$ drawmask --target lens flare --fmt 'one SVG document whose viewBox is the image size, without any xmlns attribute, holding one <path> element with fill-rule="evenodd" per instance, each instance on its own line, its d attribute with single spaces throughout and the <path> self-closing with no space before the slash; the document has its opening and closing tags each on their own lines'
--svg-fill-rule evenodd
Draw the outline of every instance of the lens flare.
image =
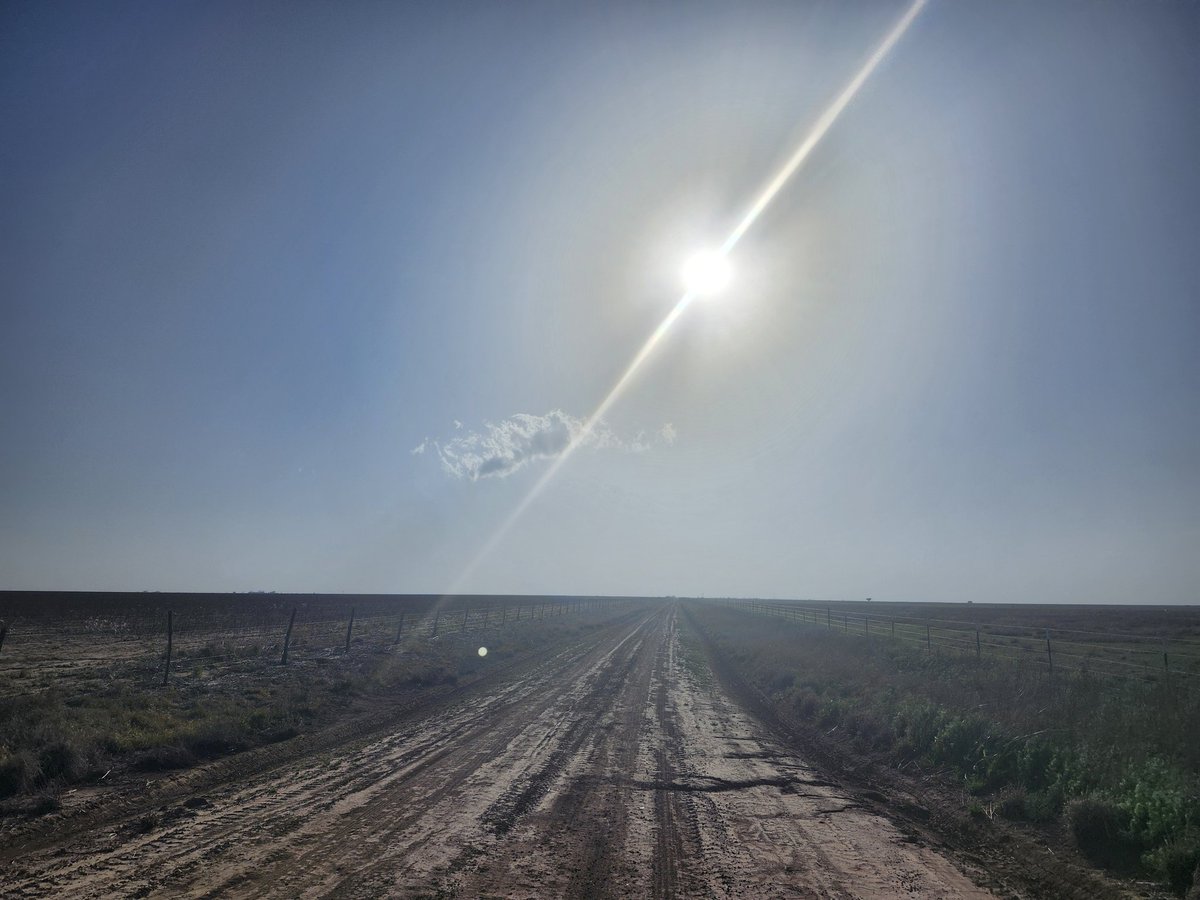
<svg viewBox="0 0 1200 900">
<path fill-rule="evenodd" d="M 733 249 L 824 136 L 878 66 L 904 34 L 926 4 L 927 0 L 915 0 L 905 13 L 831 105 L 823 112 L 794 153 L 762 190 L 746 214 L 727 238 L 721 249 L 726 253 Z"/>
<path fill-rule="evenodd" d="M 718 249 L 694 256 L 685 264 L 683 276 L 687 290 L 639 350 L 614 386 L 567 446 L 494 532 L 452 585 L 447 594 L 455 594 L 482 562 L 497 546 L 571 456 L 587 439 L 596 425 L 627 387 L 638 370 L 672 326 L 697 297 L 717 292 L 727 284 L 732 272 L 727 257 L 804 162 L 879 65 L 905 33 L 926 4 L 927 0 L 914 1 L 850 81 L 818 118 L 801 143 L 776 174 L 766 183 L 745 214 Z"/>
<path fill-rule="evenodd" d="M 724 252 L 711 250 L 703 250 L 695 253 L 686 260 L 680 271 L 685 290 L 698 296 L 711 296 L 721 293 L 730 283 L 732 276 L 732 268 Z"/>
</svg>

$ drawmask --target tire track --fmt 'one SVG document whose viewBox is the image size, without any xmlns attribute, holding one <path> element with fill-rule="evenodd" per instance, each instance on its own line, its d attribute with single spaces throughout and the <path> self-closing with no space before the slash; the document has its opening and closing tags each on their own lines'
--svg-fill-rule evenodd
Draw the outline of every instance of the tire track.
<svg viewBox="0 0 1200 900">
<path fill-rule="evenodd" d="M 910 842 L 887 821 L 770 737 L 769 731 L 703 674 L 703 665 L 683 650 L 675 608 L 655 605 L 641 616 L 396 724 L 380 736 L 318 751 L 290 764 L 158 806 L 150 822 L 131 815 L 58 843 L 15 853 L 5 873 L 5 897 L 74 896 L 247 896 L 372 898 L 381 896 L 660 897 L 987 897 L 944 858 Z"/>
<path fill-rule="evenodd" d="M 601 634 L 581 646 L 565 649 L 519 678 L 406 724 L 364 747 L 333 750 L 240 787 L 236 785 L 211 793 L 212 804 L 197 809 L 162 811 L 163 824 L 141 835 L 136 819 L 105 833 L 87 835 L 78 844 L 78 853 L 65 861 L 55 848 L 15 859 L 6 874 L 6 891 L 15 896 L 139 894 L 146 891 L 195 894 L 237 881 L 240 892 L 294 895 L 336 885 L 345 874 L 336 871 L 348 846 L 370 848 L 384 835 L 418 831 L 421 818 L 457 792 L 483 764 L 494 763 L 521 729 L 612 655 L 612 637 Z M 641 629 L 640 625 L 624 627 L 623 639 Z M 420 835 L 397 844 L 421 845 Z"/>
</svg>

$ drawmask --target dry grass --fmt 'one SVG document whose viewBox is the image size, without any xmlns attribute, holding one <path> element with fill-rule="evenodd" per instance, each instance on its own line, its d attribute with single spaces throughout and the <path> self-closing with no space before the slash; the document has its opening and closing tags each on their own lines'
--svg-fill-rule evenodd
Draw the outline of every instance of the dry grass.
<svg viewBox="0 0 1200 900">
<path fill-rule="evenodd" d="M 349 653 L 297 660 L 283 668 L 275 656 L 248 655 L 211 665 L 201 656 L 185 659 L 164 688 L 153 673 L 125 662 L 114 663 L 85 681 L 22 695 L 13 683 L 8 696 L 0 700 L 0 814 L 36 814 L 54 809 L 59 792 L 72 785 L 92 783 L 130 771 L 158 771 L 183 768 L 263 744 L 280 741 L 359 713 L 383 698 L 404 695 L 447 684 L 592 627 L 616 613 L 562 616 L 459 635 L 406 641 L 397 648 L 388 643 L 358 642 Z M 490 648 L 486 661 L 475 652 L 482 642 Z"/>
<path fill-rule="evenodd" d="M 809 625 L 794 625 L 729 609 L 697 605 L 693 615 L 722 651 L 784 714 L 849 733 L 862 750 L 887 753 L 897 764 L 917 763 L 955 774 L 980 810 L 1000 810 L 1007 819 L 1057 820 L 1066 810 L 1082 851 L 1100 864 L 1121 870 L 1141 866 L 1179 889 L 1179 871 L 1195 866 L 1200 845 L 1200 694 L 1174 684 L 1047 674 L 1044 668 L 934 653 L 883 638 L 868 640 Z"/>
</svg>

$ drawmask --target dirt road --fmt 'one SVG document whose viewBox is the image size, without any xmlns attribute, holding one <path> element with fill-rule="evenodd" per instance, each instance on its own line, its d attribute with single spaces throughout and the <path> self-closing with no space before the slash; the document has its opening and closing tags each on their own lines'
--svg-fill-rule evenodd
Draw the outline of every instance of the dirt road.
<svg viewBox="0 0 1200 900">
<path fill-rule="evenodd" d="M 665 607 L 550 656 L 519 675 L 399 724 L 384 737 L 354 744 L 244 780 L 14 857 L 1 875 L 6 897 L 62 896 L 499 897 L 989 897 L 944 857 L 901 833 L 866 800 L 837 787 L 773 739 L 710 678 L 701 654 L 682 647 L 675 610 Z"/>
</svg>

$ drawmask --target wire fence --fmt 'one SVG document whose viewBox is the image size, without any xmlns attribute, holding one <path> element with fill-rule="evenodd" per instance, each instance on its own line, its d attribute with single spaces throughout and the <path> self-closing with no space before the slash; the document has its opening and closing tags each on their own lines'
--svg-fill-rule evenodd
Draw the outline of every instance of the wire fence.
<svg viewBox="0 0 1200 900">
<path fill-rule="evenodd" d="M 1200 641 L 1169 635 L 1154 635 L 1086 630 L 1029 624 L 975 622 L 896 615 L 882 608 L 879 613 L 838 609 L 813 603 L 768 602 L 749 600 L 714 600 L 709 602 L 751 613 L 779 618 L 800 626 L 830 630 L 870 640 L 886 640 L 914 647 L 931 654 L 945 652 L 1044 667 L 1048 673 L 1066 672 L 1114 678 L 1169 679 L 1189 689 L 1200 690 Z"/>
<path fill-rule="evenodd" d="M 413 642 L 425 642 L 587 613 L 611 613 L 630 601 L 576 597 L 555 599 L 492 600 L 478 603 L 437 604 L 360 613 L 356 607 L 278 608 L 250 611 L 190 610 L 180 613 L 168 609 L 148 614 L 89 616 L 0 623 L 0 699 L 26 696 L 57 688 L 73 692 L 104 689 L 107 684 L 140 680 L 148 684 L 166 684 L 181 677 L 213 677 L 223 672 L 311 665 L 372 653 L 401 652 Z"/>
</svg>

